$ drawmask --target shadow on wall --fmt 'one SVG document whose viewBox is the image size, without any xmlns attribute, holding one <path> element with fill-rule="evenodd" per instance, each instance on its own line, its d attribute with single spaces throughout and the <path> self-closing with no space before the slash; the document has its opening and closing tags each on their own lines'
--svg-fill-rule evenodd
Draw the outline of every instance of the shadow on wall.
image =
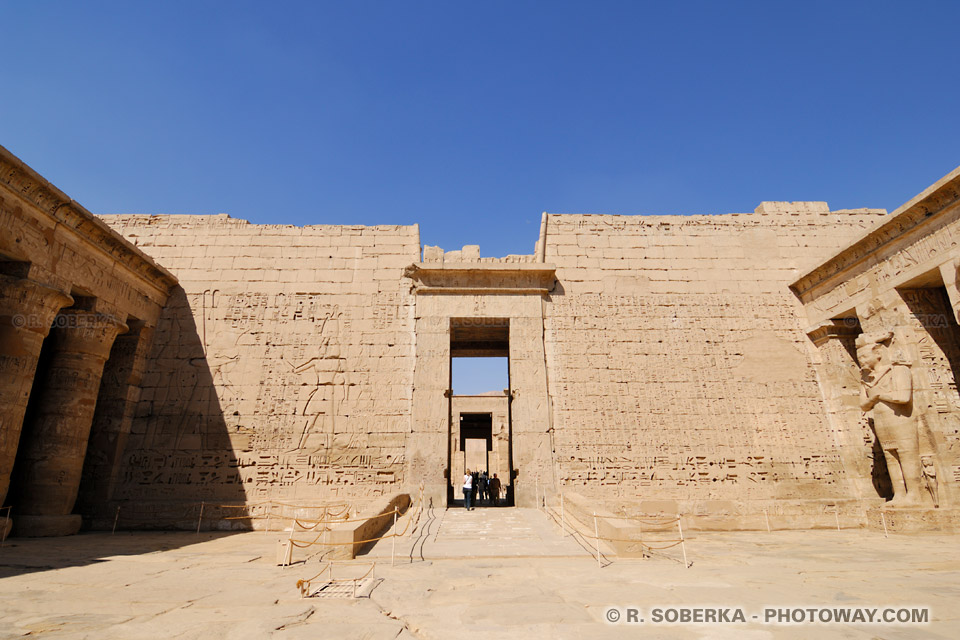
<svg viewBox="0 0 960 640">
<path fill-rule="evenodd" d="M 226 419 L 214 383 L 215 368 L 208 360 L 185 292 L 179 285 L 173 290 L 159 321 L 149 353 L 143 364 L 139 388 L 133 387 L 135 412 L 129 417 L 130 429 L 124 446 L 117 446 L 117 422 L 125 418 L 116 414 L 109 385 L 102 387 L 79 499 L 87 527 L 94 529 L 111 529 L 116 517 L 119 529 L 173 529 L 196 530 L 199 521 L 202 529 L 246 530 L 250 520 L 225 518 L 242 518 L 247 511 L 225 505 L 244 505 L 246 497 Z M 109 361 L 103 377 L 115 385 L 122 382 L 130 367 L 129 358 L 118 357 L 112 368 Z M 112 476 L 105 481 L 103 470 L 108 470 Z M 124 349 L 119 342 L 114 349 Z"/>
<path fill-rule="evenodd" d="M 893 498 L 894 493 L 885 458 L 882 448 L 875 434 L 872 418 L 869 422 L 871 430 L 874 434 L 874 438 L 871 455 L 872 460 L 871 477 L 872 483 L 879 497 L 889 500 Z"/>
</svg>

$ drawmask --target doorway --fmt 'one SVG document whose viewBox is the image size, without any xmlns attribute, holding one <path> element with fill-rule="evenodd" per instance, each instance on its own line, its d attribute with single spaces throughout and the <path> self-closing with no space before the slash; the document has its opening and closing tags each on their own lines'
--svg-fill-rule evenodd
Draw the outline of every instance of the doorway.
<svg viewBox="0 0 960 640">
<path fill-rule="evenodd" d="M 492 450 L 492 413 L 465 413 L 459 415 L 460 427 L 460 450 L 462 454 L 462 461 L 463 469 L 477 472 L 492 473 L 490 466 L 490 454 Z"/>
<path fill-rule="evenodd" d="M 448 395 L 449 421 L 448 444 L 448 505 L 462 504 L 462 482 L 467 470 L 483 474 L 485 478 L 491 479 L 496 475 L 498 483 L 503 487 L 498 505 L 512 504 L 511 471 L 513 467 L 512 448 L 511 401 L 509 366 L 509 318 L 452 318 L 450 326 L 450 391 Z"/>
</svg>

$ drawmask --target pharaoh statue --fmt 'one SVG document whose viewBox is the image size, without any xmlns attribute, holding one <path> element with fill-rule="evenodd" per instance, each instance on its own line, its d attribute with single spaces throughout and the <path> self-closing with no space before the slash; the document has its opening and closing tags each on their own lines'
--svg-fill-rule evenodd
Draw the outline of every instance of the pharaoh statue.
<svg viewBox="0 0 960 640">
<path fill-rule="evenodd" d="M 918 506 L 922 503 L 923 475 L 919 451 L 918 418 L 913 405 L 913 385 L 910 364 L 899 358 L 893 358 L 891 346 L 893 333 L 888 331 L 863 334 L 856 339 L 857 355 L 861 368 L 860 408 L 865 412 L 871 412 L 876 436 L 883 451 L 894 492 L 890 506 Z"/>
</svg>

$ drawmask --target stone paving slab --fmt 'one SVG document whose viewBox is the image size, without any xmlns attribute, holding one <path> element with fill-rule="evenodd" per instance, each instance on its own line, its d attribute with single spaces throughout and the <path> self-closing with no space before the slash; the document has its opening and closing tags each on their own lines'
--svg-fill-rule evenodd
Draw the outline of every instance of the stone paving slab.
<svg viewBox="0 0 960 640">
<path fill-rule="evenodd" d="M 691 569 L 669 559 L 623 560 L 604 558 L 602 569 L 586 549 L 561 535 L 547 518 L 535 510 L 507 509 L 477 512 L 438 511 L 430 515 L 422 545 L 424 559 L 405 557 L 390 566 L 387 540 L 337 572 L 359 575 L 375 560 L 379 582 L 368 599 L 301 599 L 295 581 L 314 575 L 323 566 L 318 554 L 284 569 L 275 565 L 277 544 L 287 534 L 258 532 L 235 534 L 148 533 L 86 534 L 61 539 L 12 539 L 0 552 L 0 639 L 40 636 L 53 639 L 258 638 L 368 638 L 437 639 L 461 636 L 496 638 L 620 638 L 624 637 L 785 639 L 819 638 L 943 640 L 960 636 L 960 548 L 954 536 L 932 535 L 891 536 L 859 530 L 756 533 L 695 533 L 688 538 Z M 648 609 L 657 606 L 739 606 L 752 613 L 768 606 L 930 606 L 934 622 L 923 626 L 789 625 L 611 625 L 604 621 L 609 607 Z M 557 556 L 562 545 L 570 554 Z M 540 555 L 529 552 L 540 544 Z"/>
</svg>

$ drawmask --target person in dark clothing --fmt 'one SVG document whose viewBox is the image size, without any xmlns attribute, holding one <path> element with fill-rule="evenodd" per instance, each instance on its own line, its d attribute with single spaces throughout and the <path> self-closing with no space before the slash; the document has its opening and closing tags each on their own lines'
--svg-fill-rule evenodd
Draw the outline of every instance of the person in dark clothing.
<svg viewBox="0 0 960 640">
<path fill-rule="evenodd" d="M 473 508 L 475 508 L 478 492 L 479 476 L 479 472 L 472 472 L 472 501 Z"/>
<path fill-rule="evenodd" d="M 501 487 L 501 483 L 495 472 L 490 480 L 489 479 L 488 493 L 493 506 L 498 506 Z"/>
</svg>

